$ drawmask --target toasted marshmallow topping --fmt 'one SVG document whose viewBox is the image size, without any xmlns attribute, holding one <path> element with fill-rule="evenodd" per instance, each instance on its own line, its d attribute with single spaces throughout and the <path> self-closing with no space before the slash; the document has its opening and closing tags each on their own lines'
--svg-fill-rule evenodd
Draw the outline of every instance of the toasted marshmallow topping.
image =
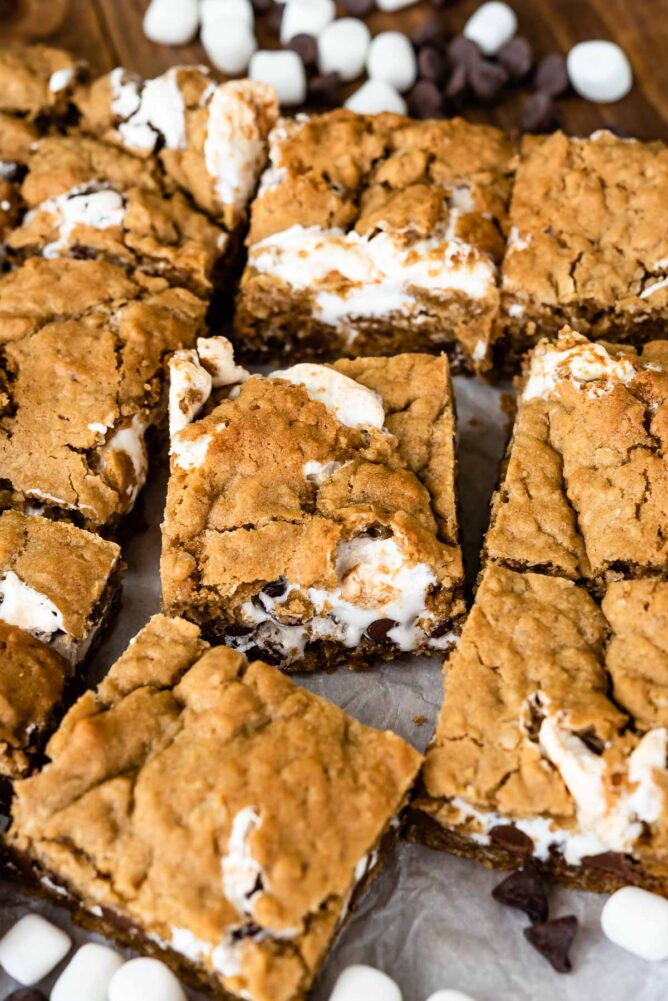
<svg viewBox="0 0 668 1001">
<path fill-rule="evenodd" d="M 149 423 L 148 416 L 141 414 L 135 414 L 129 424 L 125 424 L 115 429 L 108 438 L 100 451 L 101 465 L 102 470 L 114 453 L 123 452 L 129 457 L 133 468 L 134 481 L 127 486 L 127 493 L 130 498 L 130 504 L 134 502 L 145 481 L 148 469 L 148 458 L 145 440 L 145 434 Z"/>
<path fill-rule="evenodd" d="M 224 895 L 237 909 L 241 915 L 252 916 L 253 910 L 252 901 L 254 896 L 261 891 L 260 885 L 262 880 L 263 870 L 253 857 L 248 841 L 261 824 L 261 818 L 252 807 L 246 807 L 238 812 L 234 818 L 226 854 L 221 861 L 223 888 Z"/>
<path fill-rule="evenodd" d="M 113 71 L 110 77 L 112 92 L 112 111 L 122 120 L 118 127 L 118 131 L 125 145 L 132 148 L 153 150 L 161 138 L 168 149 L 181 149 L 186 147 L 185 118 L 185 108 L 177 77 L 179 67 L 173 67 L 164 74 L 141 84 L 131 78 L 120 67 Z"/>
<path fill-rule="evenodd" d="M 169 387 L 169 433 L 172 438 L 190 423 L 200 411 L 209 398 L 213 387 L 213 380 L 211 375 L 200 363 L 196 349 L 185 349 L 175 352 L 172 356 L 169 363 L 170 382 Z"/>
<path fill-rule="evenodd" d="M 249 378 L 250 374 L 244 367 L 235 364 L 233 347 L 230 341 L 222 336 L 214 336 L 207 338 L 198 338 L 197 345 L 197 352 L 201 364 L 211 375 L 213 389 L 242 382 Z"/>
<path fill-rule="evenodd" d="M 578 337 L 573 345 L 563 349 L 563 339 L 554 344 L 541 342 L 533 352 L 528 379 L 522 395 L 524 400 L 539 398 L 547 399 L 563 381 L 569 381 L 590 398 L 597 398 L 607 394 L 617 385 L 629 385 L 641 364 L 632 362 L 629 358 L 612 356 L 601 343 L 590 343 L 583 338 Z"/>
<path fill-rule="evenodd" d="M 10 624 L 18 627 L 34 635 L 44 634 L 48 636 L 59 631 L 65 631 L 61 610 L 46 596 L 23 582 L 14 571 L 9 570 L 0 582 L 0 619 Z"/>
<path fill-rule="evenodd" d="M 310 397 L 324 404 L 342 424 L 354 428 L 383 428 L 385 416 L 382 400 L 378 394 L 334 369 L 321 365 L 309 363 L 303 363 L 271 373 L 271 378 L 284 380 L 303 386 Z"/>
<path fill-rule="evenodd" d="M 53 216 L 59 232 L 59 238 L 43 248 L 43 257 L 54 258 L 59 256 L 61 251 L 68 248 L 70 236 L 78 226 L 86 226 L 98 229 L 123 226 L 126 211 L 124 199 L 119 193 L 111 189 L 106 189 L 86 192 L 75 188 L 68 192 L 47 200 L 26 215 L 24 224 L 30 224 L 37 214 L 47 214 Z"/>
</svg>

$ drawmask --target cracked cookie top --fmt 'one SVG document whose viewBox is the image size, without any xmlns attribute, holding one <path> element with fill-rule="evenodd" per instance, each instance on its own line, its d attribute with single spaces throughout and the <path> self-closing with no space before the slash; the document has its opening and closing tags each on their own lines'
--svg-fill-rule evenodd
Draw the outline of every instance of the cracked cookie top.
<svg viewBox="0 0 668 1001">
<path fill-rule="evenodd" d="M 21 115 L 33 120 L 46 116 L 52 117 L 64 114 L 72 97 L 73 91 L 85 73 L 85 64 L 66 51 L 41 45 L 21 46 L 0 50 L 0 111 Z"/>
<path fill-rule="evenodd" d="M 382 835 L 403 802 L 419 766 L 421 756 L 395 735 L 369 729 L 261 662 L 251 663 L 227 647 L 209 648 L 193 623 L 156 616 L 137 636 L 95 692 L 87 692 L 71 710 L 47 748 L 51 761 L 39 775 L 18 785 L 9 840 L 75 894 L 87 908 L 104 906 L 203 966 L 230 992 L 261 1001 L 284 1001 L 307 991 L 355 883 L 361 878 Z"/>
<path fill-rule="evenodd" d="M 510 208 L 511 237 L 503 266 L 503 293 L 525 307 L 581 305 L 592 311 L 643 312 L 668 305 L 668 211 L 665 194 L 668 178 L 668 147 L 660 142 L 645 143 L 617 137 L 608 132 L 597 132 L 590 139 L 569 138 L 559 132 L 545 138 L 527 137 L 524 141 Z"/>
<path fill-rule="evenodd" d="M 162 579 L 165 608 L 221 630 L 226 640 L 241 649 L 262 648 L 263 655 L 285 664 L 303 657 L 308 642 L 332 643 L 359 655 L 369 643 L 388 652 L 448 643 L 452 620 L 462 615 L 462 562 L 458 543 L 454 482 L 454 422 L 447 359 L 420 355 L 341 361 L 332 366 L 302 365 L 272 373 L 271 378 L 232 374 L 216 384 L 242 381 L 218 401 L 208 398 L 217 376 L 208 359 L 186 352 L 175 356 L 171 365 L 172 464 L 163 534 Z"/>
<path fill-rule="evenodd" d="M 537 569 L 574 579 L 585 578 L 597 586 L 620 577 L 636 577 L 648 573 L 665 576 L 668 565 L 668 544 L 665 527 L 668 522 L 668 341 L 649 342 L 642 351 L 599 343 L 594 344 L 565 328 L 555 343 L 541 342 L 531 354 L 519 390 L 519 406 L 503 482 L 494 500 L 491 525 L 486 542 L 487 557 L 515 568 Z"/>
</svg>

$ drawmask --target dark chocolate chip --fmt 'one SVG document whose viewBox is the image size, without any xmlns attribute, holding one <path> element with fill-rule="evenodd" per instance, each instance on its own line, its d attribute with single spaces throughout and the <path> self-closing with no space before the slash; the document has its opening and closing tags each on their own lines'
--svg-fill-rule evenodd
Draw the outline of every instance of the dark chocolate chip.
<svg viewBox="0 0 668 1001">
<path fill-rule="evenodd" d="M 556 109 L 552 98 L 547 94 L 541 91 L 537 91 L 528 98 L 522 107 L 520 115 L 520 126 L 523 131 L 536 132 L 547 132 L 556 125 Z"/>
<path fill-rule="evenodd" d="M 274 0 L 252 0 L 252 5 L 254 10 L 256 14 L 260 15 L 265 14 L 270 11 L 274 4 Z"/>
<path fill-rule="evenodd" d="M 281 577 L 276 580 L 268 583 L 261 590 L 270 597 L 274 598 L 282 596 L 287 589 L 287 581 L 285 577 Z"/>
<path fill-rule="evenodd" d="M 264 19 L 264 23 L 270 33 L 276 36 L 280 36 L 280 30 L 284 7 L 284 5 L 276 3 L 271 6 Z"/>
<path fill-rule="evenodd" d="M 288 42 L 286 47 L 296 52 L 300 57 L 306 68 L 310 68 L 315 67 L 318 57 L 318 48 L 317 39 L 313 36 L 305 33 L 301 33 L 296 35 Z"/>
<path fill-rule="evenodd" d="M 282 657 L 279 653 L 273 652 L 265 647 L 260 647 L 256 645 L 248 649 L 243 651 L 249 662 L 260 660 L 268 664 L 276 666 L 282 662 Z"/>
<path fill-rule="evenodd" d="M 492 842 L 502 848 L 508 851 L 520 854 L 532 854 L 534 849 L 534 844 L 531 838 L 525 833 L 513 825 L 508 824 L 494 826 L 490 829 L 489 835 Z"/>
<path fill-rule="evenodd" d="M 509 73 L 512 79 L 519 80 L 525 77 L 529 72 L 533 64 L 533 50 L 527 39 L 521 36 L 516 36 L 503 45 L 497 54 L 497 59 Z"/>
<path fill-rule="evenodd" d="M 382 618 L 374 621 L 369 625 L 366 631 L 370 639 L 377 643 L 388 643 L 392 642 L 387 635 L 390 630 L 397 626 L 397 622 L 389 618 Z"/>
<path fill-rule="evenodd" d="M 410 115 L 419 119 L 429 119 L 442 117 L 444 108 L 442 94 L 434 82 L 430 80 L 419 80 L 407 95 L 408 105 Z"/>
<path fill-rule="evenodd" d="M 417 48 L 427 43 L 442 42 L 445 34 L 444 27 L 440 19 L 435 16 L 431 16 L 422 21 L 411 31 L 410 38 L 411 41 Z"/>
<path fill-rule="evenodd" d="M 572 964 L 568 954 L 578 928 L 578 921 L 576 917 L 571 915 L 534 924 L 528 928 L 524 929 L 524 935 L 530 943 L 552 966 L 559 974 L 572 971 Z"/>
<path fill-rule="evenodd" d="M 228 637 L 243 637 L 251 634 L 254 630 L 254 626 L 246 626 L 239 624 L 231 623 L 225 627 L 225 635 Z"/>
<path fill-rule="evenodd" d="M 534 78 L 534 86 L 552 97 L 557 97 L 565 93 L 569 86 L 565 57 L 559 53 L 552 53 L 541 60 L 538 64 Z"/>
<path fill-rule="evenodd" d="M 492 895 L 495 900 L 503 905 L 518 909 L 526 913 L 532 922 L 547 922 L 549 910 L 547 895 L 539 872 L 535 866 L 530 864 L 519 870 L 512 873 L 493 889 Z"/>
<path fill-rule="evenodd" d="M 368 16 L 373 10 L 375 6 L 374 0 L 342 0 L 342 4 L 343 8 L 348 15 L 360 18 Z"/>
<path fill-rule="evenodd" d="M 321 106 L 329 108 L 338 106 L 341 102 L 341 80 L 338 72 L 329 72 L 331 73 L 315 75 L 309 82 L 309 96 L 311 101 Z"/>
<path fill-rule="evenodd" d="M 442 637 L 451 630 L 452 624 L 448 618 L 439 621 L 430 634 L 431 638 L 437 639 Z"/>
<path fill-rule="evenodd" d="M 473 41 L 462 35 L 458 35 L 453 37 L 449 43 L 447 50 L 449 58 L 454 65 L 462 64 L 467 67 L 471 67 L 482 59 L 482 53 L 478 45 Z"/>
<path fill-rule="evenodd" d="M 7 996 L 6 1001 L 47 1001 L 45 994 L 34 988 L 20 988 Z"/>
<path fill-rule="evenodd" d="M 454 67 L 445 89 L 445 96 L 450 100 L 455 101 L 461 98 L 467 93 L 468 89 L 467 68 L 462 62 Z"/>
<path fill-rule="evenodd" d="M 582 865 L 601 870 L 613 873 L 623 878 L 628 882 L 638 878 L 642 874 L 633 866 L 625 855 L 619 852 L 608 851 L 595 855 L 582 857 Z"/>
<path fill-rule="evenodd" d="M 441 9 L 451 5 L 455 0 L 431 0 L 433 6 L 437 8 L 437 9 Z"/>
<path fill-rule="evenodd" d="M 78 260 L 91 260 L 95 258 L 95 252 L 92 248 L 76 243 L 71 246 L 69 253 L 71 257 Z"/>
<path fill-rule="evenodd" d="M 600 738 L 596 734 L 593 730 L 589 729 L 578 733 L 575 735 L 596 755 L 602 755 L 605 749 L 605 742 Z"/>
<path fill-rule="evenodd" d="M 445 78 L 447 69 L 445 59 L 441 50 L 436 46 L 432 44 L 425 44 L 419 50 L 417 59 L 418 67 L 418 74 L 421 79 L 441 83 Z"/>
<path fill-rule="evenodd" d="M 20 0 L 0 0 L 0 18 L 5 19 L 13 17 L 17 14 L 20 8 Z"/>
<path fill-rule="evenodd" d="M 492 103 L 497 99 L 502 89 L 508 81 L 509 77 L 508 71 L 501 65 L 487 60 L 479 60 L 469 67 L 468 74 L 468 79 L 472 92 L 478 100 L 484 103 Z"/>
</svg>

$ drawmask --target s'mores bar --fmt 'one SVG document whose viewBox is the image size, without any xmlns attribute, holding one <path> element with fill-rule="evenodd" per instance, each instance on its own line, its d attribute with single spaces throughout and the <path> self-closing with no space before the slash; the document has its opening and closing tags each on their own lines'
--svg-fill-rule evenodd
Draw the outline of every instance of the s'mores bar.
<svg viewBox="0 0 668 1001">
<path fill-rule="evenodd" d="M 621 139 L 607 132 L 597 132 L 590 139 L 569 138 L 558 132 L 548 137 L 525 137 L 511 200 L 509 246 L 503 262 L 502 298 L 506 335 L 504 346 L 514 360 L 544 334 L 555 336 L 565 322 L 594 340 L 604 338 L 637 346 L 650 339 L 663 336 L 668 318 L 668 211 L 665 194 L 668 178 L 668 147 L 663 143 Z"/>
<path fill-rule="evenodd" d="M 236 333 L 239 347 L 258 355 L 330 356 L 393 355 L 402 351 L 446 350 L 459 366 L 481 369 L 488 367 L 499 303 L 498 268 L 504 249 L 504 234 L 514 158 L 513 143 L 498 130 L 461 121 L 415 121 L 392 114 L 364 116 L 341 110 L 323 115 L 280 121 L 270 136 L 270 165 L 262 178 L 259 193 L 252 207 L 247 263 L 238 298 Z"/>
<path fill-rule="evenodd" d="M 38 775 L 17 784 L 12 821 L 5 841 L 16 863 L 72 910 L 82 922 L 169 963 L 179 975 L 210 991 L 215 998 L 251 1001 L 297 1001 L 304 998 L 348 909 L 378 867 L 420 763 L 420 755 L 393 733 L 369 729 L 259 660 L 254 662 L 226 647 L 209 647 L 193 623 L 156 616 L 136 637 L 95 692 L 87 692 L 70 711 L 46 749 L 50 761 Z"/>
<path fill-rule="evenodd" d="M 192 344 L 204 329 L 205 303 L 184 289 L 169 288 L 163 279 L 138 276 L 134 281 L 125 272 L 106 262 L 34 258 L 0 278 L 0 504 L 5 507 L 40 511 L 54 517 L 66 517 L 92 529 L 114 524 L 131 509 L 147 475 L 146 431 L 163 415 L 163 364 L 168 353 Z"/>
<path fill-rule="evenodd" d="M 0 517 L 0 777 L 13 778 L 26 773 L 32 756 L 41 746 L 74 671 L 101 637 L 119 597 L 122 563 L 118 545 L 70 525 L 6 510 Z"/>
<path fill-rule="evenodd" d="M 234 364 L 230 344 L 223 337 L 198 341 L 198 349 L 176 353 L 170 363 L 171 472 L 163 531 L 161 571 L 164 611 L 196 621 L 207 634 L 243 652 L 289 669 L 314 670 L 344 663 L 361 668 L 374 658 L 444 650 L 450 645 L 464 611 L 463 574 L 455 498 L 454 416 L 447 358 L 416 354 L 339 361 L 331 366 L 306 363 L 273 372 L 270 377 L 252 376 Z"/>
<path fill-rule="evenodd" d="M 55 122 L 62 120 L 67 113 L 75 89 L 86 76 L 86 65 L 66 51 L 41 45 L 31 45 L 0 49 L 0 111 L 21 117 L 29 121 L 35 121 L 41 126 L 50 121 Z"/>
<path fill-rule="evenodd" d="M 666 692 L 668 673 L 668 549 L 664 528 L 668 522 L 668 342 L 650 342 L 641 350 L 592 342 L 565 329 L 555 343 L 539 342 L 519 383 L 519 408 L 501 487 L 495 497 L 477 596 L 457 649 L 446 664 L 444 703 L 409 823 L 409 834 L 436 847 L 510 868 L 531 856 L 567 883 L 587 889 L 608 890 L 632 881 L 668 896 L 668 722 Z"/>
</svg>

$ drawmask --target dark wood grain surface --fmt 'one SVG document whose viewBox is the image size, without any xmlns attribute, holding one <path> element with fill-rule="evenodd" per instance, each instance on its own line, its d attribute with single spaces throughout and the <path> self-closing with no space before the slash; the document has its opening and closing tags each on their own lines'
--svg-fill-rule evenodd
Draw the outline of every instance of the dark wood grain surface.
<svg viewBox="0 0 668 1001">
<path fill-rule="evenodd" d="M 613 105 L 596 106 L 571 96 L 559 102 L 560 122 L 572 134 L 584 134 L 608 124 L 641 138 L 668 138 L 668 0 L 510 0 L 519 17 L 520 29 L 532 42 L 539 57 L 555 50 L 565 52 L 577 41 L 592 38 L 614 39 L 625 49 L 633 65 L 636 83 L 632 93 L 624 100 Z M 41 40 L 68 48 L 90 61 L 95 71 L 102 72 L 120 64 L 149 76 L 158 73 L 178 62 L 208 62 L 199 43 L 170 49 L 150 43 L 142 34 L 142 17 L 149 0 L 0 0 L 0 38 L 2 45 L 21 40 Z M 406 31 L 434 12 L 428 0 L 422 1 L 396 14 L 375 13 L 368 21 L 373 32 L 390 27 Z M 506 127 L 515 127 L 524 92 L 520 91 L 507 96 L 500 105 L 490 108 L 465 108 L 466 117 L 496 122 Z M 441 15 L 448 29 L 456 33 L 480 0 L 461 0 L 452 3 Z M 263 45 L 276 44 L 267 38 L 260 38 Z"/>
</svg>

